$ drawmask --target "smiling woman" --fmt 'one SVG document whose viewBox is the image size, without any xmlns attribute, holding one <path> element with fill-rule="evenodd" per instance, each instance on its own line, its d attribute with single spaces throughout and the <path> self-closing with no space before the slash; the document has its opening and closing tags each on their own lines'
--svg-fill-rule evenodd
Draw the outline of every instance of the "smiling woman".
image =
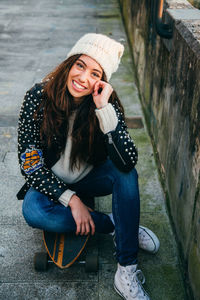
<svg viewBox="0 0 200 300">
<path fill-rule="evenodd" d="M 45 77 L 42 83 L 34 85 L 26 94 L 20 112 L 18 134 L 18 154 L 21 171 L 27 181 L 18 194 L 18 199 L 24 199 L 23 206 L 23 214 L 25 219 L 30 226 L 53 232 L 72 232 L 82 235 L 94 234 L 95 232 L 115 235 L 115 242 L 118 265 L 114 281 L 114 289 L 125 299 L 144 300 L 149 298 L 138 278 L 137 261 L 138 247 L 152 253 L 158 252 L 159 241 L 155 234 L 147 228 L 139 226 L 140 204 L 137 172 L 135 168 L 137 161 L 137 149 L 128 132 L 125 122 L 123 107 L 116 93 L 108 81 L 119 65 L 124 49 L 123 45 L 104 35 L 91 33 L 83 36 L 75 45 L 68 54 L 66 60 Z M 91 200 L 95 197 L 104 196 L 112 193 L 112 214 L 108 215 L 91 209 Z"/>
</svg>

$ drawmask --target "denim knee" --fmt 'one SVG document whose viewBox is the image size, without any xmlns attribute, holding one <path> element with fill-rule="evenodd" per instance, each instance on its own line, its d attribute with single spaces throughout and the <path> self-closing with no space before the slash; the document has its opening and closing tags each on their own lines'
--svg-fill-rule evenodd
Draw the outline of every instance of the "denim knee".
<svg viewBox="0 0 200 300">
<path fill-rule="evenodd" d="M 113 167 L 113 172 L 115 180 L 119 182 L 120 181 L 124 182 L 128 184 L 129 183 L 138 183 L 138 173 L 136 169 L 137 168 L 134 168 L 128 172 L 123 172 L 118 169 L 114 166 Z"/>
<path fill-rule="evenodd" d="M 43 219 L 43 217 L 40 206 L 40 202 L 44 204 L 46 203 L 46 206 L 48 210 L 50 209 L 52 205 L 51 201 L 49 201 L 47 197 L 34 189 L 34 188 L 31 187 L 27 192 L 24 198 L 22 208 L 22 213 L 24 217 L 24 218 L 28 225 L 34 228 L 41 228 L 40 224 Z"/>
</svg>

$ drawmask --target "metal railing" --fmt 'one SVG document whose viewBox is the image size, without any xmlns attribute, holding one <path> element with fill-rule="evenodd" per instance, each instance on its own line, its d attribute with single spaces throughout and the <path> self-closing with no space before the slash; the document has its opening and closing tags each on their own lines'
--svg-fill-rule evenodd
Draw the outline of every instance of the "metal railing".
<svg viewBox="0 0 200 300">
<path fill-rule="evenodd" d="M 171 24 L 169 24 L 163 23 L 162 18 L 163 14 L 163 10 L 164 0 L 156 0 L 156 16 L 155 25 L 157 34 L 164 38 L 169 39 L 171 39 L 173 35 L 173 32 Z"/>
</svg>

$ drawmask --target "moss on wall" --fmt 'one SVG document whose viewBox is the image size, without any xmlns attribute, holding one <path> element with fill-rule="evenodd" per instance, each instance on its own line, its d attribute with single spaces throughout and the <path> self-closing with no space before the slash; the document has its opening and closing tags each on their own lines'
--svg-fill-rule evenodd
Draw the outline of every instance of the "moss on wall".
<svg viewBox="0 0 200 300">
<path fill-rule="evenodd" d="M 193 6 L 199 9 L 200 9 L 200 0 L 188 0 Z"/>
</svg>

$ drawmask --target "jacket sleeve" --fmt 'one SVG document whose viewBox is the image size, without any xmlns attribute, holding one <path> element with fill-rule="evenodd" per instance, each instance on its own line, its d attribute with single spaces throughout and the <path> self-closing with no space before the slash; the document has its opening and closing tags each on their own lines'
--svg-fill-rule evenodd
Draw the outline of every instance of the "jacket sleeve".
<svg viewBox="0 0 200 300">
<path fill-rule="evenodd" d="M 18 131 L 18 157 L 22 175 L 24 176 L 27 183 L 29 187 L 33 187 L 40 192 L 43 193 L 56 202 L 61 195 L 63 193 L 68 189 L 67 185 L 62 181 L 45 165 L 43 153 L 44 153 L 41 141 L 40 140 L 40 127 L 42 116 L 41 116 L 35 120 L 34 118 L 34 114 L 42 100 L 43 84 L 36 84 L 33 88 L 26 93 L 21 109 L 19 118 Z"/>
<path fill-rule="evenodd" d="M 136 147 L 133 141 L 128 132 L 126 123 L 125 122 L 123 115 L 117 101 L 113 104 L 112 104 L 115 110 L 118 119 L 118 123 L 115 129 L 116 130 L 111 131 L 106 134 L 106 145 L 109 157 L 111 159 L 118 169 L 124 172 L 128 172 L 135 167 L 136 164 L 138 159 L 138 152 Z"/>
</svg>

